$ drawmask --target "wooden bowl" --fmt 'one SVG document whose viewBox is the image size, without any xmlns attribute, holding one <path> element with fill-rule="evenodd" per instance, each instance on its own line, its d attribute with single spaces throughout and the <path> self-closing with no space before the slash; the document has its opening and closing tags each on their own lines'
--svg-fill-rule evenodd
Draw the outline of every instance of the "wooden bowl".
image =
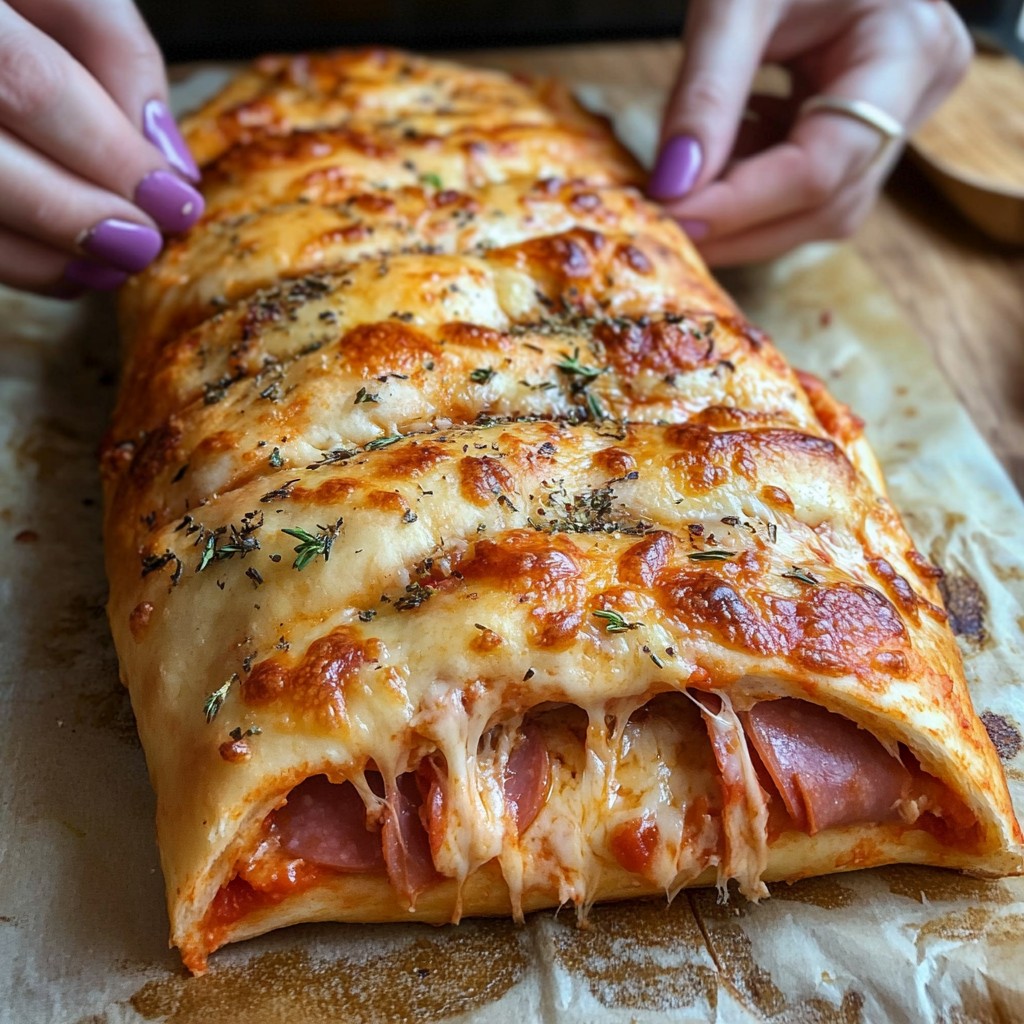
<svg viewBox="0 0 1024 1024">
<path fill-rule="evenodd" d="M 1024 246 L 1024 65 L 1008 55 L 978 52 L 962 84 L 932 118 L 919 129 L 910 142 L 909 153 L 946 198 L 971 222 L 997 241 Z"/>
</svg>

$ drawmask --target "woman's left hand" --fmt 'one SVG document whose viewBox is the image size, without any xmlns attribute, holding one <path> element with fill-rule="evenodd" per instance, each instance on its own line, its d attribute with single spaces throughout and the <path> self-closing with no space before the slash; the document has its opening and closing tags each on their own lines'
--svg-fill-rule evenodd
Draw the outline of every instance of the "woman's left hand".
<svg viewBox="0 0 1024 1024">
<path fill-rule="evenodd" d="M 827 107 L 800 115 L 800 106 L 813 95 L 867 102 L 909 132 L 926 119 L 958 82 L 973 51 L 967 31 L 951 7 L 940 0 L 692 0 L 684 35 L 686 51 L 664 120 L 660 153 L 648 189 L 683 226 L 710 264 L 737 264 L 770 258 L 810 240 L 849 236 L 871 207 L 896 158 L 896 151 L 876 160 L 884 138 L 877 128 Z M 792 72 L 793 92 L 788 99 L 750 98 L 751 85 L 760 63 L 781 63 Z"/>
</svg>

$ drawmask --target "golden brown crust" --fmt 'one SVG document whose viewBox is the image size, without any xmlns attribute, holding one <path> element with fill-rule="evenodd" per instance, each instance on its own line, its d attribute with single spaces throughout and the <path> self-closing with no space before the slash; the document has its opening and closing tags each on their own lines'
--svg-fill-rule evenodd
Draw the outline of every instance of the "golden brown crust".
<svg viewBox="0 0 1024 1024">
<path fill-rule="evenodd" d="M 203 925 L 209 906 L 295 785 L 320 772 L 339 783 L 373 766 L 390 779 L 438 752 L 453 766 L 488 730 L 551 703 L 585 709 L 587 742 L 613 750 L 602 724 L 665 692 L 712 691 L 734 717 L 762 700 L 797 696 L 851 719 L 940 779 L 977 824 L 969 842 L 886 825 L 834 830 L 768 844 L 767 877 L 785 877 L 901 859 L 998 872 L 1020 867 L 1019 834 L 994 748 L 973 711 L 936 584 L 890 505 L 858 421 L 811 378 L 796 376 L 766 337 L 744 321 L 676 226 L 635 192 L 636 164 L 558 89 L 383 51 L 261 61 L 186 124 L 207 171 L 208 216 L 125 290 L 125 380 L 103 454 L 111 624 L 154 782 L 173 937 L 195 967 L 216 944 L 295 920 L 360 916 L 372 920 L 410 916 L 381 878 L 334 878 L 210 937 Z M 650 838 L 632 826 L 612 846 L 638 870 L 613 869 L 573 888 L 558 874 L 523 895 L 523 907 L 649 893 Z M 463 913 L 505 912 L 509 865 L 499 885 L 491 854 L 466 861 Z M 452 915 L 454 882 L 421 895 L 424 920 Z M 742 859 L 723 839 L 718 880 Z M 597 612 L 624 617 L 619 631 Z M 761 883 L 756 864 L 744 892 Z"/>
<path fill-rule="evenodd" d="M 463 127 L 485 130 L 508 125 L 547 126 L 556 124 L 597 135 L 608 135 L 601 120 L 585 112 L 560 82 L 545 78 L 520 79 L 379 47 L 319 54 L 266 56 L 235 77 L 215 98 L 182 123 L 183 135 L 201 167 L 211 163 L 232 147 L 303 130 L 344 127 L 373 136 L 444 136 Z"/>
</svg>

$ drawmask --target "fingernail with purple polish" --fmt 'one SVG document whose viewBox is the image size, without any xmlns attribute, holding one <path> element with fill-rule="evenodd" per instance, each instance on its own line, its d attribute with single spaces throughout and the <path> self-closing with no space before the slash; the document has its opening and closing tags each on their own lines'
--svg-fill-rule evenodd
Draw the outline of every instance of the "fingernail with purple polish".
<svg viewBox="0 0 1024 1024">
<path fill-rule="evenodd" d="M 167 171 L 157 170 L 145 176 L 135 190 L 134 203 L 153 218 L 163 231 L 173 233 L 185 231 L 199 219 L 204 209 L 204 199 L 198 191 L 175 175 Z"/>
<path fill-rule="evenodd" d="M 679 222 L 680 226 L 689 238 L 693 241 L 698 241 L 706 237 L 709 232 L 709 224 L 705 221 L 686 219 L 681 219 Z"/>
<path fill-rule="evenodd" d="M 162 248 L 163 242 L 162 236 L 154 228 L 123 220 L 111 218 L 100 222 L 87 231 L 79 243 L 82 250 L 118 269 L 133 272 L 141 270 L 152 262 Z"/>
<path fill-rule="evenodd" d="M 703 156 L 699 141 L 691 136 L 678 136 L 670 139 L 663 145 L 649 179 L 648 186 L 649 195 L 657 199 L 677 199 L 683 197 L 691 190 L 699 175 L 702 166 Z"/>
<path fill-rule="evenodd" d="M 200 172 L 171 113 L 162 101 L 155 99 L 146 102 L 143 111 L 143 135 L 157 147 L 174 170 L 195 183 L 200 180 Z"/>
<path fill-rule="evenodd" d="M 58 288 L 58 293 L 65 297 L 72 297 L 83 289 L 108 290 L 116 289 L 127 280 L 128 274 L 124 271 L 89 261 L 76 259 L 69 262 L 64 269 L 63 276 L 64 288 Z"/>
</svg>

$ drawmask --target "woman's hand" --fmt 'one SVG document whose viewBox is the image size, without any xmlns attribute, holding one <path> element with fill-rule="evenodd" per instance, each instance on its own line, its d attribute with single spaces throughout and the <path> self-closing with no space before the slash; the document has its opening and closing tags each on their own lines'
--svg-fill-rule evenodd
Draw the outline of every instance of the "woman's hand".
<svg viewBox="0 0 1024 1024">
<path fill-rule="evenodd" d="M 850 116 L 821 109 L 798 116 L 800 104 L 815 94 L 865 101 L 888 114 L 910 132 L 934 110 L 964 74 L 972 51 L 968 33 L 949 4 L 936 0 L 691 0 L 685 31 L 686 52 L 664 119 L 660 152 L 648 189 L 680 221 L 710 264 L 736 264 L 769 258 L 809 240 L 849 236 L 866 215 L 897 156 L 875 160 L 884 139 L 878 130 Z M 789 99 L 749 98 L 753 77 L 762 62 L 782 63 L 792 74 L 793 90 Z"/>
<path fill-rule="evenodd" d="M 112 288 L 153 260 L 162 246 L 162 233 L 184 230 L 202 214 L 203 198 L 185 179 L 198 180 L 198 171 L 167 108 L 167 85 L 161 54 L 131 0 L 10 0 L 0 3 L 0 233 L 0 283 L 49 294 L 72 294 L 85 288 Z"/>
</svg>

